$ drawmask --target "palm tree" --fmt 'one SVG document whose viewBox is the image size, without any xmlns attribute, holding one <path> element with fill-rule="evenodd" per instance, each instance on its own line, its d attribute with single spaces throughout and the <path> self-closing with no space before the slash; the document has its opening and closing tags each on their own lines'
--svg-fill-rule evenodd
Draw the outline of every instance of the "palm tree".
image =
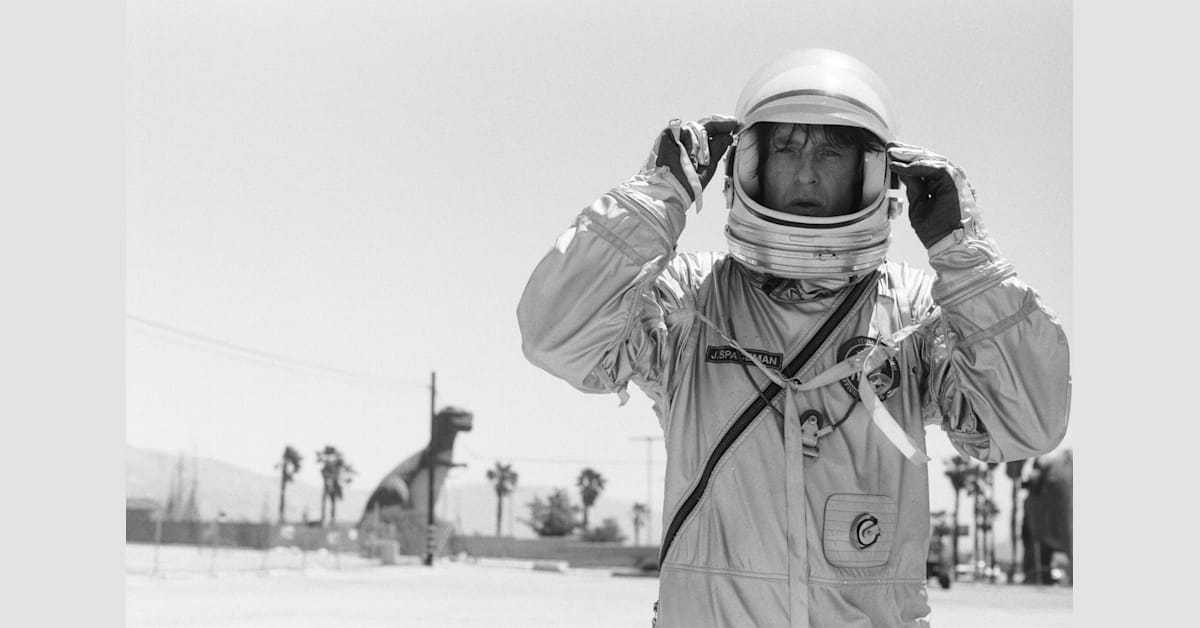
<svg viewBox="0 0 1200 628">
<path fill-rule="evenodd" d="M 992 498 L 992 471 L 998 463 L 984 464 L 971 463 L 967 473 L 966 482 L 968 495 L 973 497 L 974 537 L 972 558 L 977 576 L 982 576 L 982 573 L 991 562 L 990 539 L 993 519 L 998 510 Z"/>
<path fill-rule="evenodd" d="M 502 464 L 497 460 L 492 468 L 486 472 L 487 479 L 491 481 L 497 497 L 496 524 L 496 537 L 501 536 L 502 505 L 504 497 L 511 494 L 518 481 L 518 474 L 512 468 L 511 464 Z"/>
<path fill-rule="evenodd" d="M 336 523 L 336 503 L 343 498 L 342 486 L 350 482 L 356 471 L 347 463 L 343 454 L 335 446 L 327 445 L 324 449 L 316 452 L 317 460 L 323 480 L 322 509 L 322 525 L 324 525 L 325 504 L 327 499 L 330 505 L 330 524 Z"/>
<path fill-rule="evenodd" d="M 634 530 L 634 544 L 639 545 L 641 527 L 645 524 L 649 513 L 648 507 L 644 504 L 639 502 L 635 502 L 632 507 L 632 522 Z"/>
<path fill-rule="evenodd" d="M 282 454 L 280 462 L 276 463 L 275 468 L 280 470 L 281 474 L 281 482 L 279 508 L 279 523 L 282 525 L 285 521 L 285 497 L 287 485 L 294 480 L 295 475 L 300 469 L 302 457 L 298 450 L 287 444 Z"/>
<path fill-rule="evenodd" d="M 959 562 L 959 526 L 960 498 L 963 490 L 967 488 L 967 482 L 970 472 L 971 466 L 968 460 L 959 455 L 955 455 L 949 459 L 945 461 L 945 475 L 951 483 L 955 493 L 955 497 L 952 524 L 952 558 L 954 566 L 952 570 L 956 575 Z"/>
<path fill-rule="evenodd" d="M 996 576 L 996 529 L 995 524 L 996 518 L 1000 511 L 996 500 L 995 489 L 995 471 L 1000 463 L 992 462 L 986 464 L 986 478 L 987 498 L 986 503 L 987 509 L 985 514 L 987 523 L 987 548 L 989 572 L 989 578 L 991 582 L 995 582 Z"/>
<path fill-rule="evenodd" d="M 988 573 L 988 581 L 994 583 L 996 579 L 996 543 L 995 520 L 1000 511 L 995 500 L 990 496 L 983 500 L 984 539 L 985 557 Z"/>
<path fill-rule="evenodd" d="M 582 526 L 584 530 L 588 530 L 588 514 L 589 510 L 605 487 L 605 479 L 600 473 L 589 467 L 582 469 L 577 479 L 576 484 L 580 492 L 581 498 L 583 505 L 583 519 Z"/>
</svg>

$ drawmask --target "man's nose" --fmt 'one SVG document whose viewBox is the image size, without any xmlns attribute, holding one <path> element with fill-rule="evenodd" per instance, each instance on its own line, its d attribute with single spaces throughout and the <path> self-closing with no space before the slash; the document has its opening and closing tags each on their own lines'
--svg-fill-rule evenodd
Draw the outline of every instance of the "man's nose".
<svg viewBox="0 0 1200 628">
<path fill-rule="evenodd" d="M 809 155 L 802 155 L 798 162 L 795 174 L 795 180 L 800 183 L 805 184 L 815 184 L 817 181 L 817 174 L 813 157 Z"/>
</svg>

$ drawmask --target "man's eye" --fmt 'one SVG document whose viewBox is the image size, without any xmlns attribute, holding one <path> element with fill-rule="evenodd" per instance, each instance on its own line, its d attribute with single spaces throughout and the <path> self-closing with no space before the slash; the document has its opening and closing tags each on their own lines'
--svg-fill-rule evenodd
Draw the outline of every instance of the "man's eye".
<svg viewBox="0 0 1200 628">
<path fill-rule="evenodd" d="M 839 159 L 843 156 L 842 152 L 835 149 L 824 149 L 819 152 L 819 156 L 824 159 Z"/>
</svg>

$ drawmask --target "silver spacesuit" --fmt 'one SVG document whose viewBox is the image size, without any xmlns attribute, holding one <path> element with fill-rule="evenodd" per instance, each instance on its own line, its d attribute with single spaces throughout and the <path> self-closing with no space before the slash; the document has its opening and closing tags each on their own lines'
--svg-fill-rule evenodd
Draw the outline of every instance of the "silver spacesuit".
<svg viewBox="0 0 1200 628">
<path fill-rule="evenodd" d="M 988 462 L 1027 458 L 1052 450 L 1066 431 L 1070 391 L 1067 342 L 1061 327 L 986 235 L 964 175 L 941 156 L 894 142 L 882 84 L 862 63 L 833 51 L 809 50 L 786 55 L 756 73 L 741 96 L 735 117 L 740 127 L 726 183 L 729 253 L 692 254 L 675 251 L 688 208 L 704 188 L 696 173 L 721 156 L 694 157 L 707 140 L 700 125 L 672 129 L 685 180 L 653 155 L 645 168 L 586 207 L 534 270 L 517 309 L 524 350 L 531 362 L 586 392 L 623 394 L 631 380 L 653 400 L 668 449 L 657 626 L 927 626 L 925 562 L 929 536 L 928 480 L 923 449 L 925 424 L 939 424 L 960 452 Z M 861 209 L 847 215 L 818 219 L 780 212 L 758 202 L 755 124 L 763 121 L 865 127 L 889 145 L 889 151 L 863 155 Z M 918 163 L 909 191 L 933 171 L 954 185 L 955 228 L 929 245 L 929 261 L 938 276 L 885 260 L 891 219 L 903 211 L 903 195 L 890 174 Z"/>
</svg>

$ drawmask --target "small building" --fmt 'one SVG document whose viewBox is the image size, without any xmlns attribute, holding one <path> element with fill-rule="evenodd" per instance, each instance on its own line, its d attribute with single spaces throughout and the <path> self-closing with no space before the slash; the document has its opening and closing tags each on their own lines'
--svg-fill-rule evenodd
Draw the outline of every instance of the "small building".
<svg viewBox="0 0 1200 628">
<path fill-rule="evenodd" d="M 134 542 L 151 543 L 155 541 L 155 518 L 161 513 L 162 507 L 157 500 L 139 497 L 127 497 L 126 504 L 126 542 Z"/>
</svg>

